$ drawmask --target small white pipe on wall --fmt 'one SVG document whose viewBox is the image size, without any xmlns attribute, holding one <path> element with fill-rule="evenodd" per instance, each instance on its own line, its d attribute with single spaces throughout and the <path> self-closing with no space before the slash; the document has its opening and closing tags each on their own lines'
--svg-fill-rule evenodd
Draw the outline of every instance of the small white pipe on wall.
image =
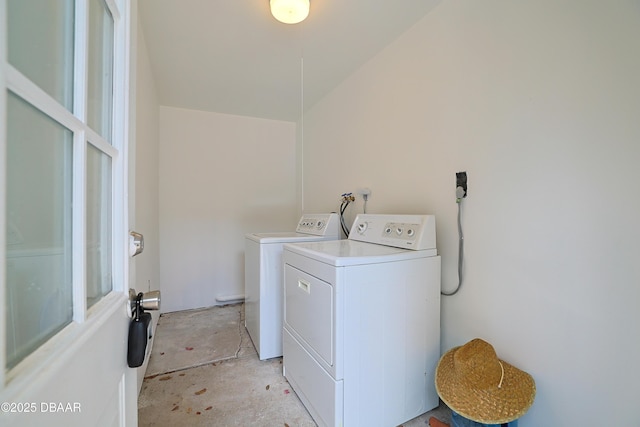
<svg viewBox="0 0 640 427">
<path fill-rule="evenodd" d="M 236 295 L 220 296 L 216 297 L 216 301 L 221 302 L 238 301 L 246 299 L 244 298 L 246 297 L 242 294 L 238 294 L 240 295 Z"/>
</svg>

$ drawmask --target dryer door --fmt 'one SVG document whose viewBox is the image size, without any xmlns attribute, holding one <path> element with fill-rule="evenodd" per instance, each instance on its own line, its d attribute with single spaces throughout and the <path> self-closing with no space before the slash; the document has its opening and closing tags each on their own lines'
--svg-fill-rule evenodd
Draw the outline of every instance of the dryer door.
<svg viewBox="0 0 640 427">
<path fill-rule="evenodd" d="M 334 347 L 334 289 L 332 285 L 306 273 L 286 263 L 285 268 L 285 327 L 295 335 L 308 350 L 321 358 L 329 367 L 334 365 L 333 351 Z"/>
</svg>

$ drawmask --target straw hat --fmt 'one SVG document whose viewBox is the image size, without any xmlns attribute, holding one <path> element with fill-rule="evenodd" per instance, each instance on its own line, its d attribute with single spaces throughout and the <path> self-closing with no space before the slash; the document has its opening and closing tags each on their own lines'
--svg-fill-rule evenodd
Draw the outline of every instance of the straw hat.
<svg viewBox="0 0 640 427">
<path fill-rule="evenodd" d="M 435 375 L 435 386 L 440 397 L 449 408 L 467 419 L 486 424 L 500 424 L 510 422 L 522 416 L 532 405 L 536 392 L 534 379 L 530 375 L 499 359 L 493 347 L 488 343 L 480 339 L 474 339 L 463 346 L 454 348 L 443 355 L 438 364 Z"/>
</svg>

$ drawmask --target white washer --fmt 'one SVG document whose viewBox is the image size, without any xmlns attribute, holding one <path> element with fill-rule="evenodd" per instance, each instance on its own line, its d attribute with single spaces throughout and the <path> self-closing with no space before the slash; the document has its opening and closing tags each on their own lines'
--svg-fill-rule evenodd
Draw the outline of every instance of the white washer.
<svg viewBox="0 0 640 427">
<path fill-rule="evenodd" d="M 245 235 L 245 326 L 252 340 L 261 360 L 282 356 L 283 271 L 282 254 L 284 243 L 319 241 L 333 239 L 340 239 L 340 223 L 338 214 L 331 214 L 304 214 L 299 221 L 295 232 L 253 233 Z"/>
<path fill-rule="evenodd" d="M 290 384 L 319 426 L 386 427 L 399 425 L 439 405 L 434 385 L 434 373 L 440 354 L 440 258 L 436 252 L 435 219 L 432 215 L 358 215 L 347 240 L 291 244 L 285 244 L 283 253 L 285 290 L 283 341 L 283 372 Z"/>
</svg>

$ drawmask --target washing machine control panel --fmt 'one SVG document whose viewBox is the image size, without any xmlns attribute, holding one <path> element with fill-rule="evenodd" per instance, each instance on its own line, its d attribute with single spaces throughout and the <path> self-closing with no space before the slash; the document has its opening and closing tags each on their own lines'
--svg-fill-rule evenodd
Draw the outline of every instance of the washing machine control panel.
<svg viewBox="0 0 640 427">
<path fill-rule="evenodd" d="M 304 214 L 299 221 L 296 230 L 299 233 L 323 236 L 334 236 L 339 240 L 340 234 L 339 218 L 337 214 L 332 213 L 330 214 Z"/>
<path fill-rule="evenodd" d="M 417 250 L 436 249 L 435 224 L 435 217 L 432 215 L 385 215 L 361 214 L 356 217 L 348 239 L 402 248 Z"/>
</svg>

